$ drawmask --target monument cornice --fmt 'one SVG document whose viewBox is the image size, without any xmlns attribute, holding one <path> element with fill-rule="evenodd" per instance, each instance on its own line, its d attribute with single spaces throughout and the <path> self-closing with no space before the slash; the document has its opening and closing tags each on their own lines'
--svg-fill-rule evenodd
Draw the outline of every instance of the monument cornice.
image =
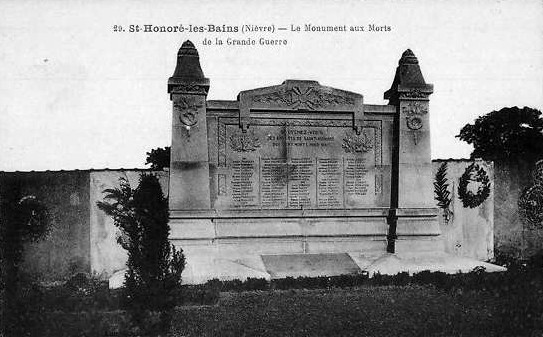
<svg viewBox="0 0 543 337">
<path fill-rule="evenodd" d="M 170 95 L 179 94 L 185 94 L 206 95 L 208 94 L 209 86 L 209 80 L 206 78 L 201 79 L 185 78 L 175 78 L 171 77 L 168 82 L 168 92 Z"/>
<path fill-rule="evenodd" d="M 399 85 L 397 91 L 399 95 L 399 99 L 404 100 L 429 100 L 429 96 L 433 93 L 433 85 L 429 84 L 427 84 L 420 86 L 413 86 Z"/>
<path fill-rule="evenodd" d="M 276 219 L 287 218 L 329 218 L 346 217 L 353 218 L 384 217 L 388 214 L 389 208 L 384 207 L 382 208 L 344 209 L 253 209 L 214 210 L 180 210 L 170 211 L 170 218 L 175 219 L 230 219 L 253 218 L 272 218 Z"/>
</svg>

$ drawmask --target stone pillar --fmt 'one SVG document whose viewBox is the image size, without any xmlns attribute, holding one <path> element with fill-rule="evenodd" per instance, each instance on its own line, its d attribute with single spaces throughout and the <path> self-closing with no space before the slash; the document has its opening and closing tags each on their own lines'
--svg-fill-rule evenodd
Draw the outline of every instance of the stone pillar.
<svg viewBox="0 0 543 337">
<path fill-rule="evenodd" d="M 200 65 L 198 53 L 193 44 L 187 40 L 178 51 L 176 68 L 173 75 L 168 81 L 168 91 L 173 106 L 171 155 L 169 189 L 169 205 L 170 211 L 183 211 L 210 210 L 209 166 L 207 134 L 206 111 L 206 99 L 209 87 L 209 80 L 205 78 Z"/>
<path fill-rule="evenodd" d="M 421 72 L 417 59 L 409 48 L 403 53 L 396 71 L 395 78 L 391 88 L 385 94 L 385 99 L 389 99 L 389 104 L 396 106 L 398 117 L 396 123 L 398 140 L 396 144 L 398 148 L 397 158 L 398 162 L 398 208 L 423 207 L 434 207 L 435 203 L 433 199 L 429 115 L 429 96 L 433 91 L 433 85 L 426 83 Z"/>
<path fill-rule="evenodd" d="M 396 112 L 394 130 L 394 140 L 391 201 L 391 214 L 389 221 L 392 230 L 389 234 L 389 251 L 394 252 L 394 247 L 390 248 L 390 240 L 394 241 L 397 235 L 411 238 L 420 237 L 428 238 L 439 235 L 439 227 L 435 216 L 437 212 L 434 199 L 430 139 L 429 110 L 429 96 L 433 91 L 433 85 L 426 83 L 421 72 L 417 59 L 409 48 L 403 53 L 396 71 L 394 80 L 390 89 L 385 93 L 384 98 L 389 100 L 389 104 L 396 106 Z"/>
</svg>

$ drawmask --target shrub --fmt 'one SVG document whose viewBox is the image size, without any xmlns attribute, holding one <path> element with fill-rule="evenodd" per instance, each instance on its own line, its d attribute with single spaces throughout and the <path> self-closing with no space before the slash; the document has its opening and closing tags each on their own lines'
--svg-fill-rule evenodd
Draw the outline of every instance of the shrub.
<svg viewBox="0 0 543 337">
<path fill-rule="evenodd" d="M 115 310 L 119 309 L 120 303 L 120 291 L 109 289 L 107 281 L 103 281 L 95 277 L 89 277 L 83 273 L 78 273 L 64 284 L 46 287 L 43 288 L 43 298 L 44 306 L 51 310 L 56 310 L 66 312 L 76 312 L 88 310 Z"/>
<path fill-rule="evenodd" d="M 437 272 L 423 271 L 413 275 L 413 282 L 424 285 L 433 285 L 439 288 L 449 290 L 452 286 L 451 277 L 452 276 L 442 272 Z"/>
<path fill-rule="evenodd" d="M 189 305 L 213 305 L 217 303 L 219 299 L 220 293 L 220 289 L 216 287 L 211 287 L 207 284 L 202 285 L 198 285 L 184 286 L 182 292 L 182 296 L 178 296 L 178 304 Z"/>
<path fill-rule="evenodd" d="M 185 260 L 182 250 L 177 250 L 168 240 L 169 233 L 168 216 L 168 202 L 162 191 L 158 178 L 151 174 L 141 174 L 137 189 L 132 189 L 126 179 L 120 178 L 120 188 L 108 189 L 104 191 L 106 202 L 98 202 L 98 207 L 113 218 L 115 224 L 124 234 L 118 238 L 119 244 L 128 251 L 127 272 L 125 278 L 125 301 L 126 307 L 131 313 L 136 325 L 147 326 L 150 316 L 149 312 L 160 312 L 159 317 L 169 320 L 167 312 L 174 308 L 178 294 L 177 290 L 181 284 L 181 274 L 185 265 Z"/>
<path fill-rule="evenodd" d="M 252 291 L 257 290 L 268 290 L 269 288 L 269 283 L 266 279 L 260 278 L 247 278 L 247 279 L 244 283 L 244 290 Z"/>
</svg>

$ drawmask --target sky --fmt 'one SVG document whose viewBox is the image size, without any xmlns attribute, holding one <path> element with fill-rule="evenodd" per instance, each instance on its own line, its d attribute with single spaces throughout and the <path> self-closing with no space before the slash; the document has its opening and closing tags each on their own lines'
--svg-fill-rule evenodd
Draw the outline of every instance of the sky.
<svg viewBox="0 0 543 337">
<path fill-rule="evenodd" d="M 208 99 L 235 100 L 239 91 L 280 84 L 286 79 L 318 80 L 320 84 L 363 94 L 365 104 L 386 104 L 382 94 L 390 88 L 398 61 L 403 51 L 410 47 L 417 56 L 426 82 L 434 84 L 434 93 L 430 98 L 432 158 L 468 158 L 472 148 L 455 137 L 464 125 L 489 112 L 511 106 L 527 106 L 543 110 L 543 0 L 509 1 L 308 1 L 166 1 L 158 3 L 147 1 L 0 1 L 0 171 L 56 170 L 144 167 L 146 152 L 153 148 L 169 146 L 171 139 L 171 104 L 167 91 L 167 81 L 174 71 L 177 51 L 183 41 L 190 39 L 199 51 L 202 69 L 211 82 Z M 363 32 L 304 32 L 305 24 L 365 27 Z M 186 27 L 184 32 L 143 32 L 144 25 Z M 273 32 L 241 32 L 243 24 L 272 27 Z M 238 32 L 209 32 L 209 25 L 238 27 Z M 227 45 L 228 39 L 248 39 L 256 41 L 252 46 Z M 286 40 L 286 45 L 259 45 L 260 38 L 271 40 Z M 208 28 L 205 32 L 189 32 L 189 26 Z M 385 28 L 380 31 L 368 31 L 371 25 Z M 141 27 L 139 32 L 130 32 L 130 25 Z M 223 45 L 216 45 L 216 39 L 223 40 Z M 213 43 L 204 46 L 205 38 Z M 293 31 L 299 25 L 302 31 Z"/>
</svg>

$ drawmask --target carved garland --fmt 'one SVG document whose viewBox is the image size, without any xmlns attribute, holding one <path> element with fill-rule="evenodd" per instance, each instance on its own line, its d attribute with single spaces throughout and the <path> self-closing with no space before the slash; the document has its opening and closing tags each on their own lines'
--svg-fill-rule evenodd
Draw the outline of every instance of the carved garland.
<svg viewBox="0 0 543 337">
<path fill-rule="evenodd" d="M 172 93 L 179 94 L 191 94 L 206 95 L 208 90 L 209 86 L 200 85 L 196 84 L 178 84 L 172 89 Z"/>
<path fill-rule="evenodd" d="M 400 94 L 400 98 L 427 98 L 428 96 L 428 94 L 423 92 L 419 89 L 416 88 L 409 91 L 405 92 L 404 92 Z"/>
<path fill-rule="evenodd" d="M 471 163 L 466 169 L 461 177 L 460 176 L 458 191 L 459 197 L 465 208 L 475 208 L 482 204 L 490 195 L 490 180 L 485 170 L 475 163 Z M 476 183 L 479 185 L 475 194 L 467 189 L 470 183 Z"/>
<path fill-rule="evenodd" d="M 296 86 L 284 92 L 278 92 L 254 97 L 252 102 L 268 104 L 276 104 L 285 105 L 293 109 L 301 109 L 314 110 L 325 106 L 338 105 L 354 104 L 354 99 L 324 92 L 322 92 L 312 87 L 302 89 Z"/>
</svg>

